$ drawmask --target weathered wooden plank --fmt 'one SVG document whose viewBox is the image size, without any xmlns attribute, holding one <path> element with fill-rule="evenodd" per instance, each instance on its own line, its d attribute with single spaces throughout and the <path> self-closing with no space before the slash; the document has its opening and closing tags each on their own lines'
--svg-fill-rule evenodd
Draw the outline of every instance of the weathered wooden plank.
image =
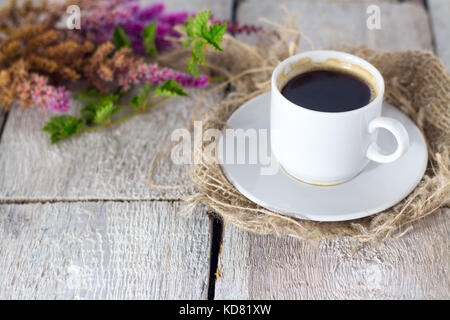
<svg viewBox="0 0 450 320">
<path fill-rule="evenodd" d="M 176 128 L 184 128 L 189 125 L 194 102 L 192 98 L 174 98 L 159 105 L 146 114 L 135 118 L 117 126 L 80 136 L 53 146 L 49 144 L 47 135 L 40 130 L 50 114 L 37 110 L 13 110 L 8 119 L 0 146 L 0 170 L 3 174 L 0 180 L 0 200 L 11 199 L 166 199 L 178 199 L 181 195 L 186 194 L 186 189 L 150 189 L 147 180 L 147 176 L 152 163 L 160 151 L 164 152 L 171 142 L 170 135 Z M 216 16 L 222 18 L 231 18 L 232 0 L 211 2 L 172 0 L 167 2 L 167 10 L 186 10 L 195 12 L 211 5 Z M 155 183 L 167 185 L 191 184 L 184 165 L 174 165 L 167 157 L 156 170 L 154 178 Z M 211 104 L 217 103 L 224 93 L 220 93 L 211 98 Z M 204 91 L 197 90 L 191 94 L 197 96 Z"/>
<path fill-rule="evenodd" d="M 0 299 L 206 299 L 209 275 L 210 233 L 211 224 L 204 208 L 199 208 L 191 217 L 179 213 L 181 202 L 152 201 L 148 202 L 73 202 L 69 203 L 0 205 Z"/>
<path fill-rule="evenodd" d="M 50 145 L 48 136 L 40 130 L 51 113 L 38 110 L 27 110 L 15 109 L 10 112 L 0 144 L 0 170 L 3 174 L 0 180 L 0 199 L 100 199 L 170 199 L 179 198 L 187 189 L 166 190 L 149 188 L 147 179 L 152 163 L 159 153 L 165 151 L 171 142 L 171 134 L 174 129 L 188 127 L 194 102 L 193 98 L 173 98 L 155 107 L 147 113 L 116 126 L 81 135 L 54 145 Z M 171 185 L 190 184 L 185 165 L 175 165 L 168 156 L 158 166 L 152 179 L 158 183 Z"/>
<path fill-rule="evenodd" d="M 215 295 L 217 299 L 448 299 L 450 295 L 448 279 L 448 256 L 447 247 L 449 228 L 447 213 L 441 212 L 433 218 L 415 224 L 414 230 L 402 238 L 391 240 L 374 248 L 364 245 L 357 250 L 351 242 L 345 239 L 334 241 L 322 241 L 318 247 L 304 241 L 300 241 L 290 238 L 276 238 L 272 236 L 261 236 L 242 231 L 231 225 L 226 225 L 221 259 L 219 267 L 221 276 L 216 282 L 216 291 Z"/>
<path fill-rule="evenodd" d="M 196 12 L 208 9 L 210 9 L 215 18 L 222 19 L 230 19 L 232 14 L 232 0 L 212 0 L 214 1 L 196 0 L 183 1 L 177 0 L 165 0 L 161 1 L 166 5 L 167 10 L 173 11 L 180 10 L 186 10 L 190 12 Z M 152 0 L 146 0 L 146 2 L 155 2 Z"/>
<path fill-rule="evenodd" d="M 216 282 L 215 298 L 220 299 L 315 299 L 388 298 L 392 299 L 419 298 L 429 299 L 434 298 L 446 299 L 450 297 L 448 271 L 449 254 L 448 249 L 449 227 L 448 211 L 442 211 L 414 224 L 414 229 L 402 238 L 389 240 L 376 248 L 364 244 L 355 252 L 353 242 L 345 238 L 332 241 L 321 241 L 317 248 L 307 241 L 252 234 L 230 225 L 225 226 L 223 243 L 219 266 L 219 277 Z M 283 1 L 291 12 L 300 11 L 299 28 L 314 40 L 318 48 L 341 44 L 355 45 L 364 44 L 380 50 L 421 49 L 431 49 L 431 38 L 426 13 L 422 7 L 412 3 L 380 3 L 382 24 L 382 30 L 368 31 L 365 25 L 367 4 L 356 1 Z M 248 0 L 239 7 L 238 15 L 240 22 L 255 23 L 260 15 L 281 23 L 283 16 L 276 3 Z"/>
<path fill-rule="evenodd" d="M 444 0 L 427 0 L 434 37 L 435 41 L 436 49 L 437 53 L 446 65 L 448 71 L 450 71 L 450 45 L 449 41 L 450 37 L 450 23 L 449 19 L 450 15 L 450 1 Z"/>
<path fill-rule="evenodd" d="M 366 45 L 372 48 L 383 50 L 432 49 L 432 43 L 427 14 L 423 6 L 408 2 L 402 3 L 377 2 L 369 1 L 303 1 L 272 1 L 268 0 L 260 1 L 247 0 L 238 7 L 237 19 L 242 22 L 255 24 L 263 26 L 269 26 L 265 23 L 258 20 L 262 17 L 280 23 L 284 21 L 285 14 L 280 7 L 281 3 L 288 8 L 289 12 L 298 14 L 298 29 L 311 38 L 316 49 L 337 45 Z M 380 9 L 381 29 L 368 30 L 366 22 L 369 16 L 366 12 L 368 5 L 377 4 Z M 300 49 L 306 50 L 311 48 L 304 39 L 300 45 Z M 252 41 L 253 36 L 247 36 L 243 39 Z"/>
</svg>

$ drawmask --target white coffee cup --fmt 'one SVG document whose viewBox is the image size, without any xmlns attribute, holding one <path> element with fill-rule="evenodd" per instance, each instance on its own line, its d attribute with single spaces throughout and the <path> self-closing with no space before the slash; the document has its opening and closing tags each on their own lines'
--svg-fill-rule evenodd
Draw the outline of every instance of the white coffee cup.
<svg viewBox="0 0 450 320">
<path fill-rule="evenodd" d="M 273 72 L 271 82 L 271 145 L 272 151 L 282 167 L 287 173 L 304 182 L 320 185 L 332 185 L 342 183 L 352 178 L 362 171 L 370 160 L 381 163 L 388 163 L 397 160 L 407 151 L 409 144 L 408 132 L 398 120 L 381 116 L 384 88 L 384 80 L 379 71 L 372 65 L 366 61 L 356 56 L 341 52 L 320 50 L 306 52 L 290 57 L 279 64 Z M 333 70 L 339 69 L 353 74 L 366 82 L 372 87 L 373 97 L 367 105 L 355 110 L 340 112 L 324 112 L 311 110 L 295 104 L 290 101 L 281 94 L 281 89 L 290 79 L 299 74 L 316 69 Z M 398 145 L 395 152 L 387 154 L 380 149 L 376 142 L 378 128 L 388 129 L 395 137 Z"/>
</svg>

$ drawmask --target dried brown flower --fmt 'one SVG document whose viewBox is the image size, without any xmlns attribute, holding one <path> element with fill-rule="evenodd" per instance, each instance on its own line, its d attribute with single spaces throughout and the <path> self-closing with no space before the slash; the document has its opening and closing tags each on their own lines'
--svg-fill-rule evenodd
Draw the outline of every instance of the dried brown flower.
<svg viewBox="0 0 450 320">
<path fill-rule="evenodd" d="M 83 68 L 83 72 L 85 76 L 88 80 L 95 88 L 101 92 L 107 92 L 108 88 L 105 83 L 105 79 L 103 77 L 109 78 L 112 73 L 110 66 L 111 59 L 107 57 L 114 51 L 114 46 L 111 42 L 106 42 L 98 47 L 94 54 L 90 57 L 86 63 Z"/>
<path fill-rule="evenodd" d="M 65 80 L 74 81 L 78 80 L 81 76 L 83 65 L 83 59 L 90 55 L 94 51 L 95 47 L 91 42 L 87 41 L 81 43 L 71 40 L 67 40 L 68 30 L 58 30 L 43 24 L 37 24 L 35 25 L 26 25 L 20 28 L 15 29 L 0 45 L 0 69 L 10 68 L 18 59 L 24 60 L 30 72 L 37 72 L 47 76 L 54 82 L 60 82 Z"/>
<path fill-rule="evenodd" d="M 90 1 L 82 0 L 67 0 L 61 3 L 45 1 L 21 0 L 10 0 L 8 5 L 0 8 L 0 106 L 8 110 L 15 101 L 19 106 L 26 107 L 34 103 L 31 92 L 37 87 L 43 88 L 45 93 L 55 96 L 63 91 L 54 91 L 58 88 L 51 85 L 69 81 L 75 81 L 81 78 L 87 59 L 95 50 L 94 44 L 88 41 L 80 41 L 72 30 L 59 29 L 56 27 L 65 13 L 65 9 L 71 4 L 88 5 Z"/>
<path fill-rule="evenodd" d="M 23 94 L 23 87 L 27 82 L 30 77 L 26 63 L 22 60 L 19 60 L 10 67 L 6 69 L 0 70 L 0 99 L 2 108 L 8 110 L 11 108 L 13 102 L 17 101 L 20 106 L 25 107 L 29 106 L 32 102 L 32 98 L 30 94 Z"/>
<path fill-rule="evenodd" d="M 24 1 L 10 0 L 8 4 L 0 9 L 0 31 L 7 33 L 12 29 L 32 24 L 42 23 L 47 24 L 59 20 L 59 19 L 64 11 L 65 5 L 64 3 L 51 3 L 46 0 L 41 1 L 25 0 Z"/>
</svg>

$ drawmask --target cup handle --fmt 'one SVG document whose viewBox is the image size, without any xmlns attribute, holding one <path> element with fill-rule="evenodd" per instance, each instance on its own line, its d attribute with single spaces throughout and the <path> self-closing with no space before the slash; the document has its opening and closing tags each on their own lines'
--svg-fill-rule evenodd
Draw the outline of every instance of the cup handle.
<svg viewBox="0 0 450 320">
<path fill-rule="evenodd" d="M 397 148 L 395 152 L 386 155 L 377 144 L 376 142 L 371 143 L 368 148 L 366 154 L 367 158 L 373 161 L 381 163 L 389 163 L 394 161 L 400 158 L 407 150 L 409 146 L 409 137 L 407 132 L 404 126 L 397 120 L 392 118 L 384 117 L 379 117 L 372 120 L 369 124 L 368 129 L 369 133 L 373 133 L 378 128 L 383 128 L 391 132 L 394 136 L 397 142 Z"/>
</svg>

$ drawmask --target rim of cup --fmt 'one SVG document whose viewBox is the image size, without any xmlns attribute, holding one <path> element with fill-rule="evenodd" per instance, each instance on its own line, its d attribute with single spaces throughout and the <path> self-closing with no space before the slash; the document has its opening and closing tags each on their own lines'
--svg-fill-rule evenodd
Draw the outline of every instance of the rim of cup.
<svg viewBox="0 0 450 320">
<path fill-rule="evenodd" d="M 332 116 L 340 116 L 347 115 L 351 113 L 365 112 L 368 109 L 380 103 L 383 98 L 385 86 L 384 80 L 377 68 L 367 61 L 357 56 L 343 52 L 331 50 L 312 50 L 292 56 L 282 61 L 274 70 L 271 77 L 271 87 L 276 89 L 271 91 L 276 93 L 278 98 L 283 100 L 284 104 L 296 109 L 300 108 L 305 111 Z M 360 108 L 348 111 L 336 112 L 329 112 L 313 110 L 303 107 L 292 102 L 283 96 L 277 85 L 277 79 L 280 73 L 289 65 L 303 58 L 308 57 L 314 60 L 314 56 L 318 55 L 328 56 L 324 61 L 329 58 L 338 59 L 344 62 L 348 62 L 359 66 L 374 77 L 377 87 L 376 96 L 366 105 Z M 328 70 L 325 66 L 322 70 Z M 356 77 L 362 78 L 357 75 L 353 75 Z"/>
</svg>

